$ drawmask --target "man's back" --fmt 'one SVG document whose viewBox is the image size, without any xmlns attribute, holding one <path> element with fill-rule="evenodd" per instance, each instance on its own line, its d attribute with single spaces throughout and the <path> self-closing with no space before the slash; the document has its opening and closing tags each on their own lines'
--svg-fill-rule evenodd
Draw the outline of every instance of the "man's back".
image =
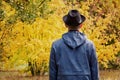
<svg viewBox="0 0 120 80">
<path fill-rule="evenodd" d="M 50 60 L 50 80 L 98 80 L 98 68 L 96 54 L 94 46 L 92 42 L 86 38 L 84 34 L 76 30 L 73 30 L 68 32 L 64 34 L 63 34 L 62 38 L 54 42 L 52 46 Z"/>
</svg>

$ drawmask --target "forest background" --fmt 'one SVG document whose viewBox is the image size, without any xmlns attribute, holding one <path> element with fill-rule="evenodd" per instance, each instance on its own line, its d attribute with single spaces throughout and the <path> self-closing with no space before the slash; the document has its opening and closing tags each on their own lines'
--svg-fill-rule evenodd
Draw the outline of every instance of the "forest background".
<svg viewBox="0 0 120 80">
<path fill-rule="evenodd" d="M 103 70 L 104 69 L 120 69 L 120 0 L 0 0 L 0 70 L 19 70 L 25 72 L 27 72 L 33 75 L 38 75 L 48 73 L 49 60 L 50 48 L 53 41 L 60 38 L 63 33 L 67 32 L 67 30 L 64 25 L 62 18 L 68 11 L 72 9 L 76 9 L 80 11 L 80 13 L 86 16 L 86 20 L 83 24 L 83 27 L 81 28 L 81 32 L 85 33 L 89 39 L 91 39 L 94 43 L 96 47 L 97 54 L 99 63 L 99 68 Z"/>
</svg>

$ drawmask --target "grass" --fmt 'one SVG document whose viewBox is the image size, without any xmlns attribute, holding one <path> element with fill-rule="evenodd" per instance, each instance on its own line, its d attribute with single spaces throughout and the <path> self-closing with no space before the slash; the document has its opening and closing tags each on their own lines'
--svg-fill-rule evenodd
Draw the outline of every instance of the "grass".
<svg viewBox="0 0 120 80">
<path fill-rule="evenodd" d="M 100 71 L 100 80 L 120 80 L 120 70 L 112 70 L 110 71 Z"/>
<path fill-rule="evenodd" d="M 0 80 L 48 80 L 48 76 L 37 76 L 31 77 L 33 76 L 27 76 L 18 72 L 19 71 L 3 71 L 5 72 L 1 71 L 0 74 Z M 114 70 L 110 71 L 100 71 L 100 80 L 120 80 L 120 71 L 118 70 Z"/>
</svg>

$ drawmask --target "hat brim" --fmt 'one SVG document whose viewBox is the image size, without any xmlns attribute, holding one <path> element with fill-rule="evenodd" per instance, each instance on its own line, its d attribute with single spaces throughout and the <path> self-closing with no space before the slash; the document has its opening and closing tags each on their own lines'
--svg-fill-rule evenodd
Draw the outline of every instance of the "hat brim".
<svg viewBox="0 0 120 80">
<path fill-rule="evenodd" d="M 85 16 L 81 15 L 80 14 L 82 21 L 78 21 L 76 25 L 77 26 L 82 23 L 86 20 Z M 67 16 L 69 15 L 65 15 L 63 18 L 64 23 L 70 26 L 72 26 L 68 24 L 68 17 Z"/>
</svg>

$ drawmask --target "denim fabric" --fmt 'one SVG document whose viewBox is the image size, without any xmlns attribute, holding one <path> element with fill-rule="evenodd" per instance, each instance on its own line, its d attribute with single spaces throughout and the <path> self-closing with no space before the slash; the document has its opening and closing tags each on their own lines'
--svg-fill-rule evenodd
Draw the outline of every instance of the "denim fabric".
<svg viewBox="0 0 120 80">
<path fill-rule="evenodd" d="M 98 71 L 98 64 L 97 60 L 96 53 L 94 45 L 92 41 L 88 40 L 84 34 L 78 31 L 70 31 L 62 35 L 62 38 L 53 42 L 51 49 L 50 57 L 49 68 L 49 80 L 99 80 Z"/>
</svg>

